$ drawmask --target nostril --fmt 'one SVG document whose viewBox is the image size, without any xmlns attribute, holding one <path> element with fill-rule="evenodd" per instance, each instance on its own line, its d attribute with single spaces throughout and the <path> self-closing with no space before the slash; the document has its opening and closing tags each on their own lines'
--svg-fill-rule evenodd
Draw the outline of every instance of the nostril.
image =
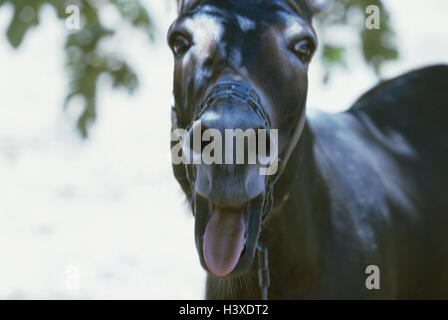
<svg viewBox="0 0 448 320">
<path fill-rule="evenodd" d="M 206 125 L 203 124 L 205 123 L 202 123 L 200 131 L 201 143 L 199 144 L 198 142 L 197 147 L 198 149 L 194 151 L 201 154 L 203 154 L 205 148 L 214 141 L 214 137 L 213 135 L 211 136 L 207 135 L 206 132 L 207 130 L 212 129 Z M 211 156 L 213 156 L 214 150 L 213 148 Z"/>
<path fill-rule="evenodd" d="M 257 136 L 257 153 L 259 161 L 261 165 L 267 165 L 275 161 L 278 157 L 278 131 L 274 130 L 273 131 L 269 131 L 265 129 L 259 129 Z"/>
<path fill-rule="evenodd" d="M 197 163 L 198 159 L 200 159 L 205 147 L 211 142 L 203 140 L 205 130 L 206 131 L 210 128 L 200 120 L 196 120 L 193 125 L 188 132 L 185 139 L 183 146 L 183 150 L 188 159 L 195 161 L 192 163 Z"/>
<path fill-rule="evenodd" d="M 256 125 L 248 128 L 248 122 L 236 129 L 224 129 L 224 125 L 227 124 L 231 127 L 236 127 L 233 122 L 239 120 L 233 120 L 223 119 L 214 113 L 206 113 L 194 122 L 186 136 L 182 148 L 186 159 L 194 164 L 200 164 L 204 161 L 205 164 L 221 163 L 232 164 L 257 164 L 266 165 L 272 162 L 275 158 L 276 142 L 273 138 L 271 132 L 261 125 Z"/>
<path fill-rule="evenodd" d="M 257 154 L 264 157 L 269 156 L 271 151 L 271 139 L 270 134 L 266 129 L 262 128 L 258 128 L 256 132 L 257 132 Z"/>
</svg>

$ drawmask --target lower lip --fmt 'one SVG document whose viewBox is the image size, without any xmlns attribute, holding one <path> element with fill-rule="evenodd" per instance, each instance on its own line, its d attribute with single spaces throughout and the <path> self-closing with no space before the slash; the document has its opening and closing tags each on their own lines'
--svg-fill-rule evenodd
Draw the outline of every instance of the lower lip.
<svg viewBox="0 0 448 320">
<path fill-rule="evenodd" d="M 261 230 L 261 213 L 264 200 L 264 193 L 262 193 L 245 204 L 247 207 L 244 213 L 245 233 L 245 238 L 236 264 L 232 271 L 225 276 L 228 277 L 238 277 L 242 274 L 247 272 L 249 267 L 252 265 L 253 254 L 255 253 L 255 246 Z M 210 275 L 214 275 L 208 267 L 205 260 L 204 243 L 204 237 L 206 229 L 212 215 L 214 209 L 213 205 L 208 199 L 196 194 L 195 209 L 195 229 L 196 245 L 202 266 Z"/>
</svg>

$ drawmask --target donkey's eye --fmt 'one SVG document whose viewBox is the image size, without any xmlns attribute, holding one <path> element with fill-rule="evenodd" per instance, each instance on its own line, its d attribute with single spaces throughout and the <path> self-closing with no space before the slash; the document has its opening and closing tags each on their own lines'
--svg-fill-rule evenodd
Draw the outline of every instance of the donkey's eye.
<svg viewBox="0 0 448 320">
<path fill-rule="evenodd" d="M 309 39 L 305 38 L 305 39 L 296 40 L 291 43 L 290 45 L 290 49 L 301 61 L 305 63 L 310 61 L 314 51 L 314 47 L 312 41 Z"/>
<path fill-rule="evenodd" d="M 176 57 L 180 57 L 186 53 L 191 46 L 191 42 L 189 38 L 182 34 L 175 34 L 170 42 L 171 46 L 173 52 Z"/>
</svg>

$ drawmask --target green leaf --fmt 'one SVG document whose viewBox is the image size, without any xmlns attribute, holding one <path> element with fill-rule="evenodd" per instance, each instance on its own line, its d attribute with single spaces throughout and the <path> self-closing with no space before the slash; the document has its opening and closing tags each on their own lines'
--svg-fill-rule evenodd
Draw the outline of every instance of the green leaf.
<svg viewBox="0 0 448 320">
<path fill-rule="evenodd" d="M 65 9 L 69 5 L 79 5 L 81 18 L 84 23 L 83 27 L 68 34 L 65 43 L 66 59 L 65 63 L 70 84 L 63 107 L 67 108 L 74 97 L 82 97 L 84 102 L 82 114 L 77 121 L 77 126 L 82 137 L 88 137 L 89 128 L 95 120 L 97 112 L 96 99 L 98 78 L 104 73 L 111 77 L 113 88 L 123 88 L 132 94 L 138 87 L 139 83 L 137 75 L 127 61 L 109 53 L 102 52 L 99 47 L 99 43 L 107 37 L 112 37 L 116 31 L 105 28 L 101 23 L 98 16 L 98 9 L 94 0 L 0 0 L 0 5 L 9 3 L 15 8 L 10 24 L 7 30 L 7 38 L 12 47 L 18 48 L 23 42 L 28 31 L 39 24 L 38 15 L 40 9 L 43 4 L 47 4 L 54 8 L 57 16 L 65 26 L 65 20 L 68 16 Z M 130 22 L 132 26 L 142 30 L 152 39 L 153 35 L 153 25 L 148 12 L 139 0 L 110 0 L 105 1 L 115 6 L 124 21 Z"/>
</svg>

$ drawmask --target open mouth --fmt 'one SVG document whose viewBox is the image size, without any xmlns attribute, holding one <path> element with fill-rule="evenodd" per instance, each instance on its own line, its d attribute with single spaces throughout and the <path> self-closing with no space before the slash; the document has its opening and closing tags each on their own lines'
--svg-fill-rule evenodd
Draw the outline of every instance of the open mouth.
<svg viewBox="0 0 448 320">
<path fill-rule="evenodd" d="M 227 207 L 214 205 L 210 201 L 198 195 L 195 202 L 195 226 L 196 244 L 202 265 L 206 270 L 215 275 L 221 277 L 243 273 L 251 267 L 261 227 L 262 211 L 264 199 L 264 195 L 260 195 L 246 203 L 239 206 Z"/>
<path fill-rule="evenodd" d="M 202 128 L 213 129 L 221 134 L 228 134 L 230 129 L 248 133 L 247 139 L 238 140 L 236 135 L 230 137 L 232 144 L 224 140 L 225 148 L 220 145 L 215 149 L 223 150 L 217 158 L 223 160 L 222 162 L 206 164 L 200 162 L 186 168 L 193 193 L 193 209 L 195 217 L 195 235 L 196 245 L 202 266 L 211 274 L 219 277 L 238 276 L 248 271 L 252 265 L 260 231 L 266 191 L 266 179 L 259 169 L 266 167 L 266 163 L 249 163 L 249 155 L 255 154 L 257 159 L 257 149 L 265 142 L 265 153 L 274 149 L 270 133 L 271 126 L 270 118 L 262 104 L 257 92 L 249 84 L 231 79 L 222 79 L 215 85 L 210 87 L 205 99 L 194 111 L 191 126 L 188 130 L 189 137 L 194 138 L 196 133 L 202 134 Z M 261 129 L 270 134 L 261 138 L 250 139 L 249 129 L 256 131 Z M 183 150 L 192 151 L 191 145 L 183 145 Z M 254 142 L 255 148 L 249 147 L 250 141 Z M 202 154 L 204 149 L 200 148 L 196 154 Z M 242 141 L 241 148 L 237 147 L 238 141 Z M 241 149 L 243 156 L 237 157 Z"/>
</svg>

